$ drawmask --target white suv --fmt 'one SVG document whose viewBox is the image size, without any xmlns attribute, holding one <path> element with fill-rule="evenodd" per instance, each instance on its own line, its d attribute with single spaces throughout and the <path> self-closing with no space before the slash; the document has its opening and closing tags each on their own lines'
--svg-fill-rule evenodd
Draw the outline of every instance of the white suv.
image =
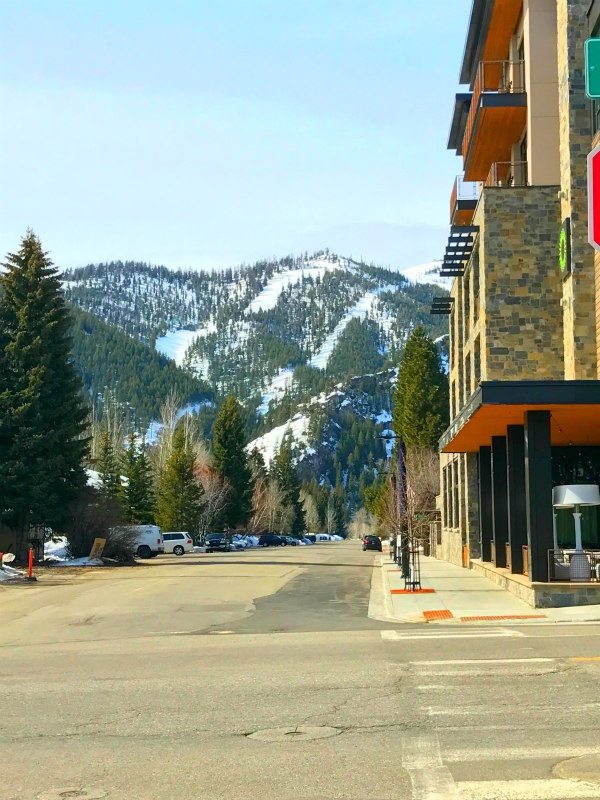
<svg viewBox="0 0 600 800">
<path fill-rule="evenodd" d="M 178 556 L 182 555 L 186 552 L 193 552 L 193 540 L 187 532 L 168 532 L 163 533 L 164 545 L 164 553 L 172 553 Z"/>
</svg>

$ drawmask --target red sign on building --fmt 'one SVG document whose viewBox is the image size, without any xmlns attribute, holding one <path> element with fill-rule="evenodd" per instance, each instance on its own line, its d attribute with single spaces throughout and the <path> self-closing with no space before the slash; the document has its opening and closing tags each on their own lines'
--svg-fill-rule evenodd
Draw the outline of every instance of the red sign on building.
<svg viewBox="0 0 600 800">
<path fill-rule="evenodd" d="M 596 146 L 588 155 L 588 241 L 596 250 L 600 250 L 600 146 Z"/>
</svg>

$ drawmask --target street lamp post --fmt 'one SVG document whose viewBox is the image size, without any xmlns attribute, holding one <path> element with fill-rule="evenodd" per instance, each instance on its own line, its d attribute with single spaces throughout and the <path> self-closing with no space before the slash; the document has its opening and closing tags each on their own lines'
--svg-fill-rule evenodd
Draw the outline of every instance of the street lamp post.
<svg viewBox="0 0 600 800">
<path fill-rule="evenodd" d="M 402 440 L 398 435 L 380 438 L 394 439 L 396 443 L 397 475 L 392 477 L 392 486 L 395 492 L 398 516 L 398 533 L 394 532 L 393 559 L 400 569 L 406 588 L 413 590 L 420 588 L 420 564 L 419 553 L 411 536 L 408 527 L 407 481 L 404 446 Z"/>
</svg>

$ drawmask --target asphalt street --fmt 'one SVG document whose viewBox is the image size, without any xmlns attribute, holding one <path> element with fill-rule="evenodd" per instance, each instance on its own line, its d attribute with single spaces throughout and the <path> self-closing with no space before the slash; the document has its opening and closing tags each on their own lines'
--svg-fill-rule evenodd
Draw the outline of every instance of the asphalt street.
<svg viewBox="0 0 600 800">
<path fill-rule="evenodd" d="M 600 624 L 389 624 L 369 619 L 368 609 L 374 557 L 355 542 L 302 547 L 159 558 L 136 567 L 45 574 L 36 585 L 0 587 L 0 755 L 0 799 L 5 800 L 55 800 L 59 797 L 120 800 L 395 800 L 556 800 L 600 798 Z"/>
</svg>

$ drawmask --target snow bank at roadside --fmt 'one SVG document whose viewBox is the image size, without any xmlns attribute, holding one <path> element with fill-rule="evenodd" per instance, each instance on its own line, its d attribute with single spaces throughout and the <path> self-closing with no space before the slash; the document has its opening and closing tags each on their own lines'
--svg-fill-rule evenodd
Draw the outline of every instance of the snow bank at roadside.
<svg viewBox="0 0 600 800">
<path fill-rule="evenodd" d="M 21 579 L 25 577 L 25 575 L 19 571 L 7 565 L 0 566 L 0 583 L 13 581 Z"/>
<path fill-rule="evenodd" d="M 75 559 L 70 558 L 68 550 L 68 540 L 64 537 L 56 537 L 45 543 L 44 548 L 44 561 L 54 566 L 65 567 L 92 566 L 103 566 L 103 561 L 100 559 L 91 559 L 88 557 L 83 557 Z"/>
</svg>

